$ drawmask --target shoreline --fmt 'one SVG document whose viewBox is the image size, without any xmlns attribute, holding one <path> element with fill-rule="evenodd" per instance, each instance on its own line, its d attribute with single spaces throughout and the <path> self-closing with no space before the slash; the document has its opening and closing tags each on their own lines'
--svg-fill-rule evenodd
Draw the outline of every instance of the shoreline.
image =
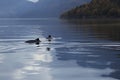
<svg viewBox="0 0 120 80">
<path fill-rule="evenodd" d="M 60 20 L 65 21 L 71 23 L 84 24 L 111 24 L 109 23 L 116 25 L 120 25 L 120 18 L 113 18 L 115 19 L 111 18 L 100 18 L 94 19 L 96 18 L 92 19 L 94 18 L 90 18 L 88 19 L 62 19 Z"/>
</svg>

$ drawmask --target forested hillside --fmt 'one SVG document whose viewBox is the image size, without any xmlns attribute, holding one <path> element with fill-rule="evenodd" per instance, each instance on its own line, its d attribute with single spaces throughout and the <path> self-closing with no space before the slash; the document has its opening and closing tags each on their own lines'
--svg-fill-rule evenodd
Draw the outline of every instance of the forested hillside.
<svg viewBox="0 0 120 80">
<path fill-rule="evenodd" d="M 61 18 L 76 18 L 74 19 L 79 18 L 120 18 L 120 7 L 119 3 L 120 5 L 120 0 L 92 0 L 90 3 L 79 6 L 73 9 L 66 12 L 61 15 Z"/>
</svg>

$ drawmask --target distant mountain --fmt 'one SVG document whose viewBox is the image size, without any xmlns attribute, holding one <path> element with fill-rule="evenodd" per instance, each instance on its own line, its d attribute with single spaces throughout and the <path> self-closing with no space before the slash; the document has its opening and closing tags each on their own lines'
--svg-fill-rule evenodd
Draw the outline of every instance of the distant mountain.
<svg viewBox="0 0 120 80">
<path fill-rule="evenodd" d="M 73 18 L 71 19 L 76 18 L 74 19 L 79 18 L 120 18 L 120 7 L 119 3 L 120 5 L 120 0 L 92 0 L 90 3 L 79 6 L 73 9 L 66 12 L 61 15 L 61 18 L 70 18 L 68 19 Z"/>
<path fill-rule="evenodd" d="M 22 17 L 27 18 L 34 18 L 49 17 L 57 17 L 62 13 L 65 11 L 70 9 L 74 7 L 85 3 L 91 1 L 89 0 L 1 0 L 0 3 L 0 18 L 19 18 L 17 17 L 22 18 Z"/>
</svg>

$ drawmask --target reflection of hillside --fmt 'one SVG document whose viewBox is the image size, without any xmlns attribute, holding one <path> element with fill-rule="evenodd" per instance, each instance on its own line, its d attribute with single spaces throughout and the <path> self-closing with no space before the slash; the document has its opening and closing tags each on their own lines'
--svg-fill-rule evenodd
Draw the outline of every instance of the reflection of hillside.
<svg viewBox="0 0 120 80">
<path fill-rule="evenodd" d="M 75 24 L 75 25 L 79 25 L 79 27 L 84 26 L 82 27 L 90 31 L 90 33 L 94 36 L 98 38 L 102 38 L 110 40 L 114 40 L 119 41 L 120 39 L 120 23 L 119 25 L 120 20 L 119 19 L 117 20 L 96 20 L 92 19 L 94 20 L 74 20 L 68 21 L 68 23 Z"/>
<path fill-rule="evenodd" d="M 98 38 L 103 38 L 113 40 L 118 40 L 116 41 L 120 40 L 120 29 L 119 25 L 109 25 L 105 26 L 107 25 L 99 26 L 99 24 L 97 25 L 92 27 L 92 31 L 95 33 Z"/>
</svg>

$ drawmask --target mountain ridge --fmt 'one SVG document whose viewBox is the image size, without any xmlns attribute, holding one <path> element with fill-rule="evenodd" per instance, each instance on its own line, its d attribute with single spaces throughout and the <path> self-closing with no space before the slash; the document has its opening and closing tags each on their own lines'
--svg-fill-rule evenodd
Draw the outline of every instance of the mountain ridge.
<svg viewBox="0 0 120 80">
<path fill-rule="evenodd" d="M 83 4 L 91 0 L 68 0 L 70 1 L 64 0 L 39 0 L 39 1 L 35 3 L 25 0 L 4 0 L 0 2 L 0 18 L 42 18 L 55 17 L 59 17 L 60 14 L 69 9 L 71 9 L 71 8 L 76 6 L 79 5 Z"/>
</svg>

